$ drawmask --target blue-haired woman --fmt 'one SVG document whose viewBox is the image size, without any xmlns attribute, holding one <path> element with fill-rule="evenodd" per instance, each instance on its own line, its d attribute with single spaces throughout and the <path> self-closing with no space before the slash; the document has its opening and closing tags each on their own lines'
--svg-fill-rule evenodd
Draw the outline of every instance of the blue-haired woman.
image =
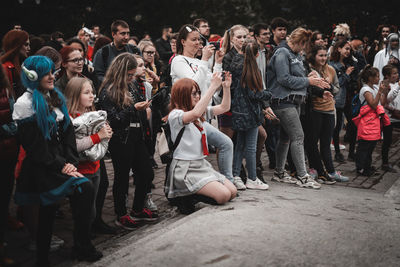
<svg viewBox="0 0 400 267">
<path fill-rule="evenodd" d="M 15 200 L 18 205 L 40 204 L 37 238 L 37 266 L 49 266 L 48 255 L 56 209 L 58 205 L 66 196 L 70 196 L 74 222 L 74 244 L 73 251 L 75 256 L 78 260 L 95 261 L 101 258 L 102 254 L 94 248 L 89 237 L 91 221 L 89 216 L 93 206 L 94 196 L 94 191 L 92 183 L 77 171 L 78 156 L 73 126 L 70 120 L 63 95 L 54 85 L 54 64 L 49 58 L 42 56 L 31 56 L 25 60 L 22 66 L 21 79 L 24 86 L 29 89 L 17 100 L 14 107 L 13 118 L 18 124 L 18 137 L 21 144 L 26 153 L 17 182 Z"/>
</svg>

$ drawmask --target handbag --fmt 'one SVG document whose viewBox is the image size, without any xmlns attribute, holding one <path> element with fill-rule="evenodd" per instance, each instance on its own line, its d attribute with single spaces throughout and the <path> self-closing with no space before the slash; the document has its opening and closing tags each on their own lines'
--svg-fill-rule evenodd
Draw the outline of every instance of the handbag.
<svg viewBox="0 0 400 267">
<path fill-rule="evenodd" d="M 98 133 L 107 121 L 107 113 L 101 110 L 97 111 L 87 112 L 76 118 L 72 120 L 75 130 L 75 134 L 77 139 L 85 137 Z M 89 161 L 96 161 L 102 159 L 105 155 L 108 149 L 108 140 L 106 138 L 100 142 L 94 145 L 88 149 L 83 151 L 79 153 L 79 160 L 82 161 L 88 160 Z"/>
<path fill-rule="evenodd" d="M 174 143 L 172 142 L 169 124 L 168 123 L 164 125 L 162 125 L 161 130 L 162 131 L 157 134 L 156 143 L 156 148 L 159 154 L 162 163 L 164 164 L 168 164 L 172 161 L 173 155 L 173 153 L 178 145 L 182 137 L 185 127 L 182 128 L 178 134 L 178 135 Z"/>
</svg>

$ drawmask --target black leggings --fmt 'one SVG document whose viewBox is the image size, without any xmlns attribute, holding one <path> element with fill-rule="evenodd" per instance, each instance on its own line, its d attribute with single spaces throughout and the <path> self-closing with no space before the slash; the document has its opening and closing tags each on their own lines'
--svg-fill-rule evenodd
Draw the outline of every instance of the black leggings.
<svg viewBox="0 0 400 267">
<path fill-rule="evenodd" d="M 358 144 L 356 154 L 356 166 L 357 170 L 368 170 L 371 168 L 372 160 L 372 154 L 375 147 L 377 143 L 377 141 L 358 140 Z"/>
<path fill-rule="evenodd" d="M 74 223 L 73 237 L 74 239 L 74 246 L 78 249 L 90 248 L 92 244 L 90 239 L 91 219 L 90 217 L 94 202 L 94 190 L 93 185 L 90 181 L 82 184 L 76 188 L 70 198 Z M 40 206 L 39 211 L 39 217 L 37 237 L 37 266 L 48 266 L 48 257 L 52 234 L 55 215 L 59 205 L 50 205 L 48 206 Z"/>
<path fill-rule="evenodd" d="M 332 173 L 335 171 L 332 160 L 330 145 L 335 122 L 333 114 L 325 114 L 320 112 L 312 111 L 310 116 L 312 128 L 310 132 L 309 153 L 309 158 L 310 166 L 316 169 L 319 175 L 322 175 L 324 172 L 324 166 L 322 165 L 321 158 L 324 163 L 327 172 Z M 320 149 L 318 149 L 318 140 L 320 144 Z"/>
<path fill-rule="evenodd" d="M 336 125 L 333 134 L 333 141 L 336 153 L 340 153 L 339 140 L 339 135 L 341 130 L 343 126 L 343 113 L 345 116 L 347 121 L 346 132 L 349 142 L 349 155 L 354 154 L 356 141 L 357 132 L 357 128 L 353 122 L 352 120 L 351 109 L 350 107 L 346 107 L 344 108 L 336 108 Z"/>
<path fill-rule="evenodd" d="M 146 194 L 151 191 L 151 183 L 154 177 L 154 174 L 150 160 L 149 154 L 145 143 L 142 139 L 142 134 L 140 128 L 131 128 L 127 144 L 124 144 L 119 141 L 118 137 L 114 137 L 109 144 L 109 148 L 111 155 L 114 171 L 114 182 L 113 186 L 114 206 L 115 212 L 119 218 L 127 214 L 126 203 L 126 199 L 128 195 L 129 183 L 129 171 L 132 169 L 134 173 L 135 185 L 135 191 L 133 205 L 132 209 L 136 212 L 142 211 L 144 204 Z"/>
<path fill-rule="evenodd" d="M 100 181 L 98 191 L 95 202 L 96 210 L 96 214 L 95 223 L 97 220 L 97 222 L 101 220 L 102 218 L 102 210 L 104 205 L 105 199 L 109 184 L 107 171 L 106 168 L 105 164 L 104 159 L 100 159 Z"/>
</svg>

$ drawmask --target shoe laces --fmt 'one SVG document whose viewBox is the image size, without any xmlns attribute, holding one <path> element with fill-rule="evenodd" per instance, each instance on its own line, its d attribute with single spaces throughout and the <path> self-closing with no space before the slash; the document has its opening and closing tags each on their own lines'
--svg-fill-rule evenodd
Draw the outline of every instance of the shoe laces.
<svg viewBox="0 0 400 267">
<path fill-rule="evenodd" d="M 153 214 L 149 209 L 145 208 L 144 208 L 142 212 L 146 214 L 147 216 L 148 214 L 148 217 L 152 218 Z"/>
<path fill-rule="evenodd" d="M 131 224 L 137 224 L 136 221 L 133 220 L 131 216 L 127 215 L 124 216 L 119 219 L 123 222 L 129 222 Z"/>
</svg>

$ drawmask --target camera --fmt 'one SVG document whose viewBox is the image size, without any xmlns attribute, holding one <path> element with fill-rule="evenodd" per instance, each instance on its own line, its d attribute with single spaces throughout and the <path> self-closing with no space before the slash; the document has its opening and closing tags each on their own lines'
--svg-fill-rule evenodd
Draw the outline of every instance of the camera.
<svg viewBox="0 0 400 267">
<path fill-rule="evenodd" d="M 210 42 L 209 44 L 214 46 L 215 48 L 215 50 L 219 50 L 221 46 L 221 42 L 219 41 L 215 41 L 217 42 Z"/>
</svg>

